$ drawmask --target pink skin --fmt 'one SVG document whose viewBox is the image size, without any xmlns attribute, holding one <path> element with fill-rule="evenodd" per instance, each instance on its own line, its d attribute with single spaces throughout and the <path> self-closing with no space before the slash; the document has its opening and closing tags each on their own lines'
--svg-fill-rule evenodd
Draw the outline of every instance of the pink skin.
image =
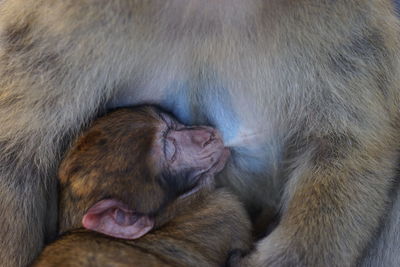
<svg viewBox="0 0 400 267">
<path fill-rule="evenodd" d="M 212 183 L 214 175 L 223 169 L 230 154 L 229 149 L 224 147 L 223 141 L 219 134 L 215 129 L 206 126 L 188 127 L 181 124 L 167 115 L 162 114 L 162 119 L 165 123 L 161 127 L 158 138 L 153 149 L 153 156 L 160 161 L 160 168 L 167 168 L 174 173 L 178 173 L 186 169 L 191 169 L 193 172 L 188 179 L 195 179 L 197 185 L 188 192 L 180 196 L 180 198 L 186 198 L 205 186 Z M 142 214 L 138 214 L 121 202 L 114 199 L 106 199 L 98 202 L 87 211 L 82 220 L 82 225 L 87 229 L 99 232 L 114 237 L 126 239 L 137 239 L 149 232 L 154 226 L 154 219 Z"/>
<path fill-rule="evenodd" d="M 82 224 L 84 228 L 118 238 L 127 239 L 137 239 L 149 232 L 154 226 L 154 220 L 148 216 L 136 214 L 123 203 L 113 199 L 106 199 L 98 202 L 89 209 L 85 214 L 82 220 Z"/>
<path fill-rule="evenodd" d="M 195 176 L 206 174 L 213 176 L 224 168 L 226 162 L 229 157 L 230 153 L 229 149 L 225 147 L 222 139 L 219 133 L 213 127 L 203 126 L 189 127 L 180 123 L 168 116 L 163 114 L 162 117 L 165 123 L 162 128 L 161 132 L 164 133 L 162 138 L 163 142 L 156 152 L 162 154 L 161 158 L 166 162 L 168 168 L 172 171 L 178 172 L 186 168 L 192 168 L 196 170 Z"/>
<path fill-rule="evenodd" d="M 195 168 L 191 178 L 197 180 L 197 185 L 191 190 L 180 196 L 180 198 L 186 198 L 209 184 L 213 182 L 214 175 L 223 169 L 230 154 L 230 150 L 224 146 L 222 139 L 219 134 L 215 129 L 206 126 L 188 127 L 179 124 L 179 126 L 169 130 L 166 134 L 165 147 L 165 156 L 170 170 L 178 172 L 186 168 Z"/>
<path fill-rule="evenodd" d="M 177 130 L 169 130 L 166 137 L 166 159 L 171 170 L 178 171 L 187 168 L 195 168 L 198 174 L 208 173 L 212 175 L 222 170 L 229 155 L 229 149 L 225 148 L 223 143 L 217 131 L 210 127 L 201 126 L 193 128 L 189 127 L 181 128 Z"/>
</svg>

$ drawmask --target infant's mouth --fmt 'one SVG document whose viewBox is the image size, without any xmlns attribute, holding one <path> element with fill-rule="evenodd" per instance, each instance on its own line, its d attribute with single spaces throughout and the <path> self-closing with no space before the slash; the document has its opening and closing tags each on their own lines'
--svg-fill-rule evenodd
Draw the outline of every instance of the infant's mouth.
<svg viewBox="0 0 400 267">
<path fill-rule="evenodd" d="M 188 191 L 179 197 L 180 198 L 184 198 L 195 193 L 201 189 L 201 188 L 209 186 L 213 184 L 214 180 L 214 175 L 221 171 L 224 168 L 227 161 L 230 155 L 230 151 L 228 148 L 224 147 L 222 152 L 220 156 L 210 168 L 194 175 L 192 179 L 196 182 L 194 182 L 194 186 Z"/>
<path fill-rule="evenodd" d="M 217 141 L 219 141 L 223 142 L 222 141 L 218 134 L 214 131 L 212 131 L 212 132 L 209 139 L 204 145 L 203 147 L 204 147 L 215 141 L 219 142 Z"/>
<path fill-rule="evenodd" d="M 216 161 L 207 171 L 208 173 L 215 174 L 223 170 L 230 155 L 230 149 L 226 147 L 224 147 L 222 152 L 220 156 Z"/>
</svg>

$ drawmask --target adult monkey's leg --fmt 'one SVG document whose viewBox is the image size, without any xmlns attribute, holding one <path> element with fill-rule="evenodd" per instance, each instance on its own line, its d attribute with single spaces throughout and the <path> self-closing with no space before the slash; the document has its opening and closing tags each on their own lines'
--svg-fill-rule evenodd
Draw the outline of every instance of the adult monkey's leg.
<svg viewBox="0 0 400 267">
<path fill-rule="evenodd" d="M 293 170 L 285 192 L 286 196 L 281 222 L 272 234 L 258 244 L 257 250 L 251 257 L 253 266 L 354 266 L 363 249 L 365 248 L 379 225 L 380 219 L 385 211 L 397 164 L 397 140 L 395 132 L 389 121 L 377 121 L 369 124 L 370 129 L 350 128 L 345 131 L 338 132 L 336 127 L 329 132 L 312 131 L 309 135 L 303 137 L 310 142 L 297 156 L 293 164 Z M 369 116 L 370 122 L 375 118 Z"/>
</svg>

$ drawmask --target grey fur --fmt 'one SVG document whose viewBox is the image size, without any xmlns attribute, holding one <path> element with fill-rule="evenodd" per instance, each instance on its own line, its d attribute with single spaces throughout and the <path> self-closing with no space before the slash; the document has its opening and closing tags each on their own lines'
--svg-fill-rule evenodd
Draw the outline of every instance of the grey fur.
<svg viewBox="0 0 400 267">
<path fill-rule="evenodd" d="M 257 0 L 244 1 L 236 0 L 205 1 L 159 0 L 140 1 L 132 0 L 68 0 L 62 1 L 40 0 L 7 0 L 0 4 L 0 175 L 0 261 L 5 266 L 24 266 L 39 252 L 45 239 L 52 236 L 55 214 L 48 208 L 54 202 L 55 187 L 54 176 L 59 160 L 70 139 L 96 115 L 107 107 L 145 103 L 164 103 L 177 83 L 185 90 L 185 94 L 176 94 L 177 99 L 170 112 L 192 123 L 208 123 L 217 126 L 224 136 L 235 133 L 227 142 L 232 148 L 232 160 L 221 179 L 221 183 L 230 185 L 253 211 L 267 206 L 281 209 L 282 219 L 271 235 L 261 241 L 257 249 L 247 260 L 255 265 L 353 266 L 376 230 L 386 210 L 397 163 L 400 70 L 399 55 L 399 26 L 390 0 L 325 1 Z M 217 83 L 219 87 L 216 97 L 205 97 Z M 220 95 L 231 95 L 225 101 Z"/>
<path fill-rule="evenodd" d="M 377 238 L 372 240 L 371 241 L 370 247 L 366 250 L 365 255 L 362 259 L 360 266 L 365 267 L 394 267 L 399 266 L 400 260 L 400 229 L 399 231 L 400 223 L 400 189 L 396 188 L 393 195 L 393 206 L 390 207 L 387 217 L 385 216 L 382 221 L 383 224 L 381 228 L 377 233 Z"/>
</svg>

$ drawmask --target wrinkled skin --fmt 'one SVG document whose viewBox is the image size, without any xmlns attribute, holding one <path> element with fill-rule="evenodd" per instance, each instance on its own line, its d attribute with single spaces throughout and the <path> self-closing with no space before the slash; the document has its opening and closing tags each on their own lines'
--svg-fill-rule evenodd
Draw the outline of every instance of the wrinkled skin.
<svg viewBox="0 0 400 267">
<path fill-rule="evenodd" d="M 215 129 L 201 126 L 187 127 L 154 107 L 144 106 L 117 110 L 95 121 L 74 143 L 62 161 L 59 174 L 60 182 L 60 223 L 61 235 L 43 251 L 33 266 L 68 266 L 72 267 L 109 266 L 129 267 L 168 266 L 222 266 L 228 259 L 233 251 L 237 253 L 244 253 L 250 250 L 252 240 L 249 220 L 243 206 L 233 194 L 223 189 L 214 190 L 214 175 L 221 171 L 227 160 L 229 153 Z"/>
<path fill-rule="evenodd" d="M 151 0 L 147 1 L 117 0 L 54 1 L 50 0 L 7 0 L 0 3 L 0 212 L 0 249 L 0 262 L 13 266 L 27 265 L 40 251 L 45 241 L 51 240 L 56 232 L 57 206 L 56 168 L 62 155 L 75 135 L 91 120 L 107 109 L 146 103 L 158 104 L 188 125 L 211 125 L 217 129 L 232 152 L 231 158 L 218 178 L 219 183 L 228 186 L 238 195 L 254 218 L 268 209 L 279 215 L 277 227 L 257 245 L 249 260 L 256 266 L 351 266 L 356 264 L 367 247 L 374 239 L 387 213 L 398 163 L 399 139 L 400 29 L 393 2 L 389 0 L 322 1 L 318 0 L 220 0 L 216 1 L 176 0 Z"/>
<path fill-rule="evenodd" d="M 59 220 L 61 232 L 80 227 L 81 223 L 85 228 L 118 238 L 136 239 L 164 223 L 166 219 L 159 219 L 166 213 L 167 218 L 175 215 L 169 210 L 174 210 L 174 206 L 183 207 L 196 199 L 199 194 L 211 190 L 214 185 L 214 176 L 223 169 L 230 154 L 229 149 L 225 147 L 219 134 L 214 128 L 203 126 L 189 127 L 180 123 L 170 116 L 153 107 L 145 106 L 128 109 L 121 109 L 95 121 L 74 143 L 61 164 L 59 173 L 61 192 L 60 200 L 61 212 Z"/>
</svg>

